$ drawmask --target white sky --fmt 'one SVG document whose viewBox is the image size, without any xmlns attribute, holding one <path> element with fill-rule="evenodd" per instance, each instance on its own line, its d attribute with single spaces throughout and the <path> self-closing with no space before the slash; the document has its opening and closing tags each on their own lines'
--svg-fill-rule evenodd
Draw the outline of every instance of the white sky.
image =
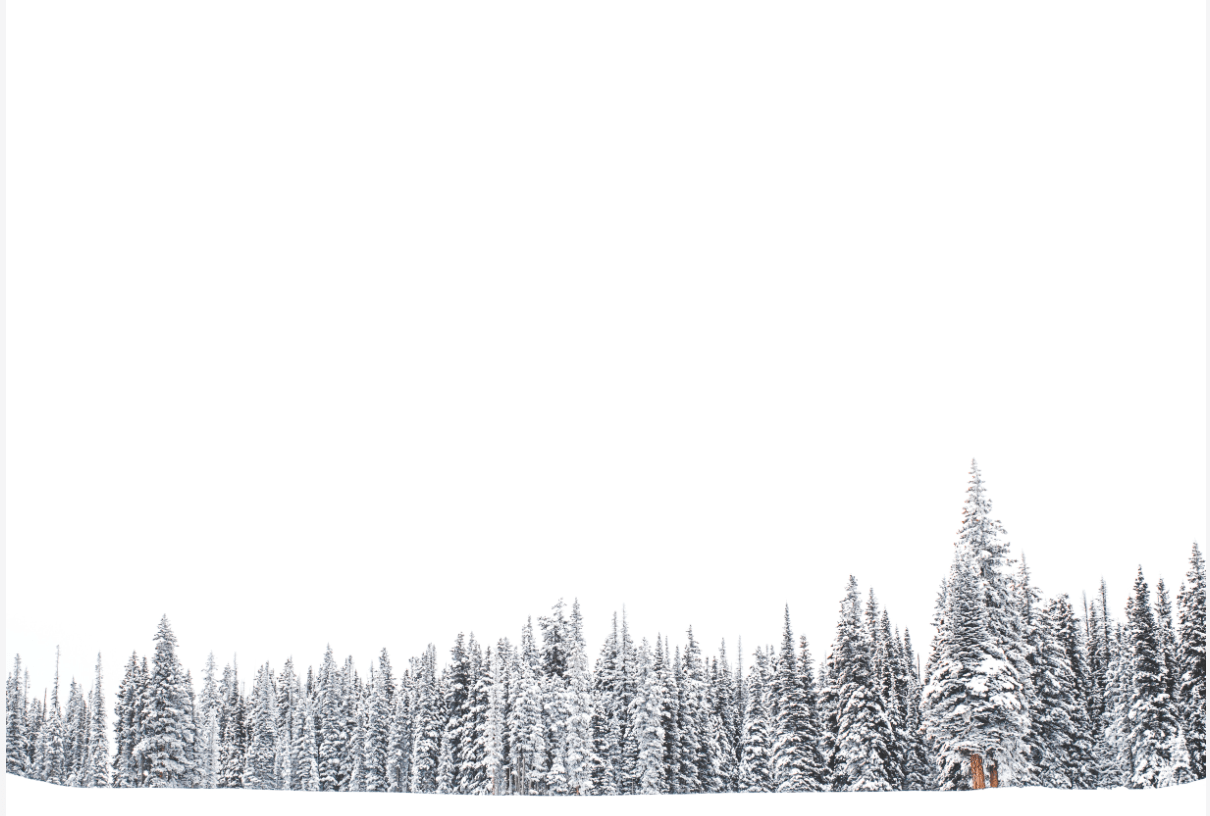
<svg viewBox="0 0 1210 816">
<path fill-rule="evenodd" d="M 1092 591 L 1105 575 L 1118 615 L 1137 567 L 1178 587 L 1193 541 L 1206 542 L 1205 7 L 1200 3 L 605 3 L 296 4 L 8 3 L 6 671 L 19 651 L 41 689 L 61 643 L 64 675 L 88 682 L 100 649 L 111 696 L 130 650 L 148 653 L 159 616 L 168 613 L 196 676 L 210 649 L 223 661 L 318 664 L 327 643 L 365 667 L 385 644 L 399 669 L 432 640 L 444 659 L 458 630 L 511 638 L 559 597 L 581 599 L 594 662 L 613 611 L 626 603 L 636 636 L 694 630 L 709 652 L 742 634 L 746 650 L 778 638 L 783 603 L 820 658 L 830 641 L 847 575 L 876 592 L 925 653 L 934 596 L 952 553 L 971 456 L 979 458 L 998 515 L 1046 593 Z"/>
</svg>

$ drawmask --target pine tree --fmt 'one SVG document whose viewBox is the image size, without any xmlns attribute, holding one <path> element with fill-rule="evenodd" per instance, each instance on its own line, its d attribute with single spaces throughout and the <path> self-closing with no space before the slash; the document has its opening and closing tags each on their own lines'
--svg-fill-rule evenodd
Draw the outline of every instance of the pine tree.
<svg viewBox="0 0 1210 816">
<path fill-rule="evenodd" d="M 176 640 L 165 614 L 160 621 L 155 638 L 155 652 L 152 671 L 146 690 L 146 706 L 142 713 L 143 737 L 133 751 L 147 761 L 148 787 L 182 787 L 193 770 L 188 756 L 191 738 L 190 725 L 187 721 L 190 707 L 182 670 L 175 653 Z"/>
<path fill-rule="evenodd" d="M 1031 685 L 1048 679 L 1041 676 L 1048 668 L 1045 663 L 1046 637 L 1041 593 L 1031 582 L 1030 573 L 1023 553 L 1015 582 L 1016 596 L 1022 633 L 1026 646 L 1026 659 Z M 1025 743 L 1026 760 L 1017 773 L 1017 783 L 1022 786 L 1046 784 L 1040 775 L 1044 766 L 1048 767 L 1054 764 L 1047 759 L 1047 739 L 1042 732 L 1054 732 L 1054 725 L 1040 721 L 1048 715 L 1043 708 L 1047 703 L 1036 688 L 1029 699 L 1031 707 L 1031 731 Z"/>
<path fill-rule="evenodd" d="M 29 748 L 26 727 L 26 716 L 27 704 L 25 691 L 22 681 L 22 668 L 19 654 L 14 656 L 14 666 L 13 671 L 6 680 L 6 772 L 19 776 L 26 776 L 28 772 L 28 752 Z"/>
<path fill-rule="evenodd" d="M 412 753 L 413 714 L 411 681 L 410 672 L 405 672 L 401 687 L 393 694 L 393 705 L 388 736 L 386 772 L 387 778 L 387 791 L 392 792 L 406 792 L 410 790 L 410 770 Z"/>
<path fill-rule="evenodd" d="M 25 714 L 25 732 L 28 751 L 25 759 L 26 775 L 32 779 L 38 779 L 41 766 L 39 750 L 39 736 L 44 718 L 44 709 L 41 702 L 34 696 L 29 701 Z M 23 673 L 22 695 L 27 697 L 30 686 L 28 669 Z"/>
<path fill-rule="evenodd" d="M 517 656 L 517 666 L 513 674 L 517 679 L 517 687 L 514 693 L 516 700 L 511 728 L 515 741 L 513 760 L 517 791 L 523 795 L 543 792 L 548 751 L 541 685 L 539 676 L 540 657 L 534 642 L 532 622 L 528 622 L 522 633 L 522 644 Z"/>
<path fill-rule="evenodd" d="M 437 793 L 441 733 L 444 722 L 444 714 L 440 705 L 441 697 L 437 684 L 435 647 L 430 643 L 424 655 L 415 665 L 413 673 L 415 677 L 415 698 L 413 718 L 413 732 L 409 790 L 414 793 Z"/>
<path fill-rule="evenodd" d="M 198 750 L 198 760 L 201 788 L 214 788 L 218 787 L 219 765 L 219 714 L 222 707 L 218 688 L 215 679 L 216 666 L 213 653 L 208 654 L 202 689 L 198 704 L 199 733 Z"/>
<path fill-rule="evenodd" d="M 52 784 L 61 785 L 65 784 L 66 751 L 64 733 L 64 725 L 59 712 L 53 704 L 48 710 L 40 733 L 41 751 L 41 759 L 39 779 Z"/>
<path fill-rule="evenodd" d="M 134 686 L 138 669 L 137 655 L 133 652 L 125 668 L 125 674 L 116 694 L 115 717 L 115 752 L 112 762 L 112 782 L 114 787 L 126 788 L 135 786 L 133 747 L 138 741 L 136 726 L 137 720 L 135 703 L 140 691 Z"/>
<path fill-rule="evenodd" d="M 186 755 L 189 772 L 182 780 L 181 787 L 197 788 L 201 787 L 202 771 L 200 764 L 200 749 L 199 742 L 200 736 L 192 675 L 190 670 L 184 670 L 184 696 L 183 694 Z M 178 660 L 178 669 L 183 668 Z"/>
<path fill-rule="evenodd" d="M 89 716 L 82 687 L 73 678 L 70 683 L 65 725 L 65 758 L 64 773 L 67 786 L 75 787 L 86 787 L 88 776 L 87 748 L 88 744 Z"/>
<path fill-rule="evenodd" d="M 1105 679 L 1103 727 L 1099 732 L 1095 750 L 1098 772 L 1098 787 L 1112 788 L 1124 786 L 1128 778 L 1128 769 L 1133 766 L 1127 735 L 1130 722 L 1128 717 L 1130 702 L 1133 692 L 1132 661 L 1126 629 L 1120 624 L 1115 624 L 1106 641 L 1106 670 Z"/>
<path fill-rule="evenodd" d="M 712 697 L 714 713 L 718 720 L 718 737 L 713 745 L 717 753 L 717 771 L 719 779 L 719 791 L 734 791 L 738 789 L 739 745 L 742 734 L 742 711 L 738 686 L 742 681 L 731 669 L 727 656 L 726 643 L 722 640 L 717 661 L 717 670 L 713 680 Z"/>
<path fill-rule="evenodd" d="M 638 792 L 644 794 L 660 794 L 666 792 L 666 768 L 664 760 L 665 735 L 662 723 L 664 706 L 663 697 L 665 690 L 648 643 L 644 637 L 638 653 L 640 685 L 632 702 L 631 718 L 634 724 L 637 753 L 637 780 Z"/>
<path fill-rule="evenodd" d="M 895 768 L 893 728 L 874 684 L 872 658 L 873 646 L 862 623 L 860 598 L 855 577 L 850 576 L 845 598 L 842 602 L 836 640 L 832 648 L 830 682 L 836 707 L 835 730 L 832 736 L 834 757 L 829 764 L 833 771 L 832 790 L 875 791 L 894 790 Z"/>
<path fill-rule="evenodd" d="M 87 765 L 87 777 L 86 786 L 104 788 L 110 785 L 107 729 L 105 720 L 104 699 L 102 687 L 102 672 L 101 655 L 98 653 L 94 684 L 89 707 Z"/>
<path fill-rule="evenodd" d="M 592 770 L 592 785 L 590 793 L 596 795 L 612 796 L 619 794 L 617 768 L 620 763 L 620 724 L 616 709 L 610 714 L 607 697 L 602 693 L 598 692 L 593 695 L 594 706 L 591 724 L 594 760 Z"/>
<path fill-rule="evenodd" d="M 486 771 L 487 792 L 493 795 L 500 795 L 506 792 L 507 782 L 505 747 L 507 714 L 506 710 L 507 694 L 507 680 L 505 673 L 507 655 L 499 648 L 491 655 L 488 678 L 485 682 L 488 688 Z"/>
<path fill-rule="evenodd" d="M 350 792 L 359 792 L 364 790 L 364 758 L 363 754 L 365 739 L 366 703 L 363 687 L 350 655 L 346 659 L 341 676 L 343 688 L 343 718 L 347 735 L 346 752 L 343 763 L 343 778 L 338 790 Z"/>
<path fill-rule="evenodd" d="M 293 790 L 320 791 L 318 736 L 316 720 L 316 702 L 315 695 L 300 687 L 300 702 L 294 709 L 295 724 L 294 729 L 295 746 L 294 751 L 294 764 L 295 780 L 291 787 Z M 308 686 L 313 686 L 312 674 L 308 669 Z"/>
<path fill-rule="evenodd" d="M 491 680 L 486 669 L 490 661 L 490 647 L 486 655 L 472 633 L 468 644 L 469 672 L 467 676 L 468 689 L 459 730 L 459 749 L 456 775 L 458 792 L 465 794 L 482 794 L 487 792 L 487 781 L 486 770 L 488 745 L 487 722 Z"/>
<path fill-rule="evenodd" d="M 219 751 L 219 769 L 218 788 L 242 788 L 246 746 L 245 705 L 239 682 L 237 661 L 230 665 L 225 666 L 223 679 L 220 692 L 222 703 L 220 712 L 219 729 L 220 740 Z"/>
<path fill-rule="evenodd" d="M 1149 592 L 1140 566 L 1134 587 L 1133 602 L 1128 611 L 1133 678 L 1133 686 L 1128 714 L 1130 725 L 1127 739 L 1130 762 L 1126 786 L 1133 788 L 1165 787 L 1190 781 L 1189 756 L 1175 701 L 1168 695 L 1162 662 L 1162 647 L 1149 600 Z"/>
<path fill-rule="evenodd" d="M 56 666 L 51 701 L 44 718 L 39 736 L 38 778 L 43 781 L 62 786 L 67 782 L 65 730 L 59 698 L 59 651 L 57 646 L 56 651 Z"/>
<path fill-rule="evenodd" d="M 472 688 L 473 681 L 472 656 L 463 634 L 459 633 L 451 653 L 451 661 L 447 669 L 447 679 L 444 685 L 444 699 L 447 716 L 441 734 L 441 752 L 438 771 L 438 792 L 459 792 L 462 773 L 464 746 L 464 732 L 470 732 L 473 705 Z"/>
<path fill-rule="evenodd" d="M 991 777 L 998 774 L 1000 782 L 1011 782 L 1017 777 L 1029 779 L 1028 744 L 1032 690 L 1030 668 L 1027 662 L 1028 651 L 1023 624 L 1018 613 L 1013 583 L 1008 570 L 1013 561 L 1008 557 L 1009 545 L 1000 539 L 1006 533 L 1000 522 L 991 518 L 992 502 L 987 496 L 977 463 L 972 459 L 971 476 L 963 509 L 963 521 L 955 547 L 974 568 L 980 590 L 980 599 L 986 611 L 986 623 L 991 640 L 1002 654 L 1004 663 L 996 668 L 996 673 L 1004 675 L 1004 681 L 997 686 L 996 699 L 1001 701 L 999 721 L 995 727 L 998 739 L 993 755 L 985 756 Z"/>
<path fill-rule="evenodd" d="M 808 742 L 811 738 L 809 720 L 812 714 L 800 672 L 802 668 L 795 653 L 788 604 L 785 609 L 780 658 L 770 691 L 775 704 L 772 753 L 773 785 L 778 792 L 819 790 L 818 780 L 813 778 L 811 753 L 815 747 Z"/>
<path fill-rule="evenodd" d="M 755 664 L 748 678 L 746 705 L 743 720 L 742 752 L 739 769 L 740 782 L 739 789 L 745 792 L 770 792 L 775 790 L 772 752 L 775 727 L 771 703 L 769 658 L 759 647 L 755 653 Z"/>
<path fill-rule="evenodd" d="M 1178 597 L 1179 630 L 1180 640 L 1176 659 L 1179 679 L 1176 692 L 1182 714 L 1185 737 L 1190 758 L 1190 773 L 1197 780 L 1206 779 L 1206 631 L 1206 575 L 1204 559 L 1196 543 L 1194 543 L 1186 581 Z"/>
<path fill-rule="evenodd" d="M 268 663 L 258 668 L 253 686 L 247 721 L 248 739 L 243 776 L 243 787 L 249 789 L 269 790 L 278 789 L 280 783 L 275 777 L 277 738 L 276 696 Z"/>
<path fill-rule="evenodd" d="M 925 739 L 921 700 L 923 688 L 911 644 L 910 632 L 905 629 L 902 656 L 904 674 L 907 678 L 904 697 L 905 733 L 908 745 L 908 757 L 906 761 L 904 789 L 918 791 L 934 789 L 933 772 L 934 762 L 928 751 Z"/>
<path fill-rule="evenodd" d="M 367 719 L 363 752 L 364 780 L 364 789 L 369 792 L 383 791 L 388 790 L 387 765 L 391 720 L 391 714 L 387 679 L 371 665 L 369 698 L 367 706 Z"/>
<path fill-rule="evenodd" d="M 565 686 L 563 712 L 565 719 L 563 733 L 566 744 L 565 750 L 568 792 L 575 795 L 587 795 L 591 789 L 593 770 L 598 761 L 595 754 L 592 733 L 592 719 L 594 708 L 592 693 L 592 680 L 588 665 L 587 649 L 583 631 L 583 621 L 578 599 L 574 599 L 566 634 L 566 662 L 567 682 Z"/>
<path fill-rule="evenodd" d="M 345 689 L 340 668 L 336 664 L 330 644 L 326 651 L 318 679 L 319 686 L 316 716 L 320 791 L 341 790 L 345 777 L 343 764 L 348 738 L 345 719 Z"/>
<path fill-rule="evenodd" d="M 1070 716 L 1074 729 L 1073 738 L 1068 756 L 1071 763 L 1074 787 L 1082 789 L 1095 789 L 1098 785 L 1098 773 L 1095 755 L 1095 730 L 1090 716 L 1091 704 L 1090 700 L 1091 684 L 1086 648 L 1081 639 L 1073 608 L 1067 595 L 1063 593 L 1048 606 L 1049 623 L 1052 627 L 1056 645 L 1071 668 L 1073 683 L 1071 694 L 1073 705 Z"/>
<path fill-rule="evenodd" d="M 1064 645 L 1072 636 L 1074 620 L 1067 596 L 1063 595 L 1049 602 L 1038 622 L 1039 644 L 1034 682 L 1038 703 L 1034 713 L 1033 728 L 1039 752 L 1037 771 L 1039 785 L 1060 788 L 1091 788 L 1096 778 L 1089 735 L 1090 729 L 1085 701 L 1081 699 L 1070 655 Z"/>
<path fill-rule="evenodd" d="M 1161 661 L 1161 669 L 1166 692 L 1173 700 L 1177 700 L 1177 693 L 1179 669 L 1177 665 L 1177 647 L 1175 630 L 1173 625 L 1172 608 L 1169 594 L 1162 578 L 1156 582 L 1155 603 L 1155 616 L 1158 656 Z"/>
<path fill-rule="evenodd" d="M 993 639 L 978 577 L 962 552 L 957 551 L 946 592 L 947 606 L 935 643 L 936 663 L 925 690 L 926 732 L 937 761 L 939 789 L 944 790 L 964 790 L 973 787 L 968 766 L 977 755 L 1005 767 L 1004 754 L 998 753 L 1002 746 L 1016 742 L 1020 722 L 1019 699 L 1015 693 L 1020 687 L 1002 652 Z"/>
</svg>

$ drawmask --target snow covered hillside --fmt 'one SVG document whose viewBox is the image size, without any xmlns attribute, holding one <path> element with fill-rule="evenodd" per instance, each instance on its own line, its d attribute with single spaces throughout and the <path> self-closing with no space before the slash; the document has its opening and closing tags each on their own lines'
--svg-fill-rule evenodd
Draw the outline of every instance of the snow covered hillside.
<svg viewBox="0 0 1210 816">
<path fill-rule="evenodd" d="M 750 812 L 756 810 L 763 814 L 844 814 L 848 816 L 894 813 L 967 816 L 976 811 L 981 816 L 1093 812 L 1101 816 L 1149 813 L 1175 816 L 1206 812 L 1208 784 L 1204 781 L 1158 790 L 1109 790 L 1075 791 L 1034 788 L 1005 788 L 976 792 L 812 793 L 764 794 L 702 794 L 689 796 L 569 797 L 507 797 L 348 793 L 333 795 L 322 792 L 234 790 L 146 789 L 84 789 L 56 786 L 6 774 L 5 812 L 11 816 L 87 813 L 120 813 L 124 816 L 214 814 L 233 816 L 287 811 L 293 816 L 341 813 L 381 814 L 407 812 L 408 816 L 478 814 L 522 814 L 585 813 L 597 815 L 625 812 L 628 816 Z M 978 799 L 977 811 L 972 810 L 972 796 Z"/>
</svg>

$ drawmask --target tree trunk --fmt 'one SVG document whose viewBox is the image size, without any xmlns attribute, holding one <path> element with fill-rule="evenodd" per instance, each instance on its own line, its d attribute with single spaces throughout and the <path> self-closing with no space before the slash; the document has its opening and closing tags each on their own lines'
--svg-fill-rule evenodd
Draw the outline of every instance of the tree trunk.
<svg viewBox="0 0 1210 816">
<path fill-rule="evenodd" d="M 971 754 L 972 789 L 977 790 L 985 788 L 985 781 L 982 757 L 977 754 Z"/>
<path fill-rule="evenodd" d="M 998 769 L 996 763 L 990 763 L 990 775 L 989 786 L 992 788 L 998 788 Z"/>
</svg>

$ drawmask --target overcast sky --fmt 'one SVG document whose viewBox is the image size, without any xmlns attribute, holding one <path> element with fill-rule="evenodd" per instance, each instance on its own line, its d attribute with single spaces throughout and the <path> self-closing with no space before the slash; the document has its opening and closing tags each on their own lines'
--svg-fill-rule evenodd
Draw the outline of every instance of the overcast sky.
<svg viewBox="0 0 1210 816">
<path fill-rule="evenodd" d="M 934 597 L 952 554 L 971 457 L 979 459 L 996 512 L 1045 594 L 1093 592 L 1104 575 L 1118 616 L 1137 567 L 1178 587 L 1194 540 L 1205 543 L 1205 6 L 1197 3 L 1046 3 L 596 4 L 473 3 L 346 5 L 10 3 L 8 12 L 7 501 L 5 662 L 19 651 L 37 689 L 49 683 L 58 643 L 65 677 L 90 682 L 96 651 L 104 652 L 109 696 L 132 649 L 148 655 L 159 616 L 168 614 L 196 680 L 211 649 L 221 665 L 237 653 L 246 680 L 263 660 L 318 665 L 327 644 L 361 668 L 385 645 L 400 669 L 431 640 L 444 660 L 457 632 L 517 640 L 526 617 L 579 597 L 594 662 L 614 611 L 626 605 L 635 636 L 695 632 L 709 653 L 742 635 L 746 652 L 778 638 L 784 603 L 820 658 L 831 640 L 847 575 L 871 587 L 926 655 Z"/>
</svg>

